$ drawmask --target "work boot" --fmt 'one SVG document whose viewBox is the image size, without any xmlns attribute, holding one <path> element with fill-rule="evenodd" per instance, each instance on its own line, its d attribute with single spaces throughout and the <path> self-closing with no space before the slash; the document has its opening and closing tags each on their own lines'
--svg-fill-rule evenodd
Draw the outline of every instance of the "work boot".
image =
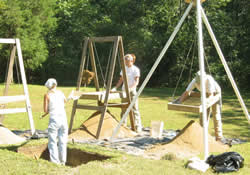
<svg viewBox="0 0 250 175">
<path fill-rule="evenodd" d="M 223 137 L 219 138 L 216 138 L 216 141 L 222 143 L 222 144 L 226 144 L 230 145 L 230 141 L 227 139 Z"/>
<path fill-rule="evenodd" d="M 176 104 L 181 104 L 180 100 L 178 99 L 176 99 L 171 103 Z"/>
</svg>

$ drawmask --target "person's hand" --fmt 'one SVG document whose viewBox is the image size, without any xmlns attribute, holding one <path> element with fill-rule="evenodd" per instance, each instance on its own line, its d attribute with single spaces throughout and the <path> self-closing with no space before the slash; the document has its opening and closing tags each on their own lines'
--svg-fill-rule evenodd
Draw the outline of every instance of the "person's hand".
<svg viewBox="0 0 250 175">
<path fill-rule="evenodd" d="M 41 115 L 39 119 L 43 119 L 48 113 L 44 113 L 46 114 Z"/>
<path fill-rule="evenodd" d="M 83 92 L 79 91 L 72 90 L 72 91 L 68 97 L 67 100 L 77 100 L 81 97 L 82 93 Z"/>
<path fill-rule="evenodd" d="M 115 87 L 110 90 L 113 92 L 117 91 L 117 88 Z"/>
<path fill-rule="evenodd" d="M 72 90 L 67 99 L 68 100 L 72 100 L 73 99 L 74 91 L 75 90 Z"/>
<path fill-rule="evenodd" d="M 132 86 L 130 89 L 129 87 L 129 92 L 132 92 L 133 90 Z"/>
</svg>

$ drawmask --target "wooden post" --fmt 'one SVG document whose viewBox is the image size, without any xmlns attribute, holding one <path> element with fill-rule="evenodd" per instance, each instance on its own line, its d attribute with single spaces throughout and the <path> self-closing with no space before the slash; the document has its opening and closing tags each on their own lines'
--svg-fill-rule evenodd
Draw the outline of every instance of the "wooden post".
<svg viewBox="0 0 250 175">
<path fill-rule="evenodd" d="M 79 90 L 81 86 L 83 71 L 84 71 L 84 67 L 86 59 L 87 48 L 88 46 L 89 38 L 87 37 L 84 42 L 82 54 L 81 60 L 79 73 L 78 75 L 77 86 L 76 90 Z M 73 104 L 71 115 L 71 117 L 68 133 L 70 134 L 72 130 L 74 119 L 75 114 L 78 101 L 79 100 L 75 100 Z"/>
<path fill-rule="evenodd" d="M 3 114 L 19 113 L 23 112 L 27 112 L 28 114 L 31 131 L 32 136 L 35 132 L 35 128 L 32 114 L 31 107 L 28 90 L 27 85 L 26 77 L 24 67 L 22 54 L 21 49 L 20 40 L 18 39 L 13 39 L 7 38 L 9 39 L 0 38 L 0 43 L 7 44 L 12 44 L 14 45 L 12 50 L 10 60 L 8 73 L 7 77 L 6 84 L 4 91 L 4 93 L 5 97 L 8 93 L 8 89 L 11 82 L 11 80 L 13 73 L 13 67 L 15 60 L 15 53 L 17 49 L 18 60 L 19 62 L 19 67 L 21 74 L 22 81 L 24 93 L 24 97 L 23 95 L 19 96 L 12 96 L 4 98 L 2 98 L 3 101 L 10 102 L 20 101 L 25 100 L 26 102 L 26 108 L 17 108 L 0 110 L 0 113 Z"/>
<path fill-rule="evenodd" d="M 131 104 L 131 100 L 128 84 L 128 80 L 126 72 L 125 64 L 124 55 L 124 51 L 122 39 L 120 36 L 119 44 L 120 60 L 122 71 L 123 79 L 126 95 L 127 101 L 129 106 L 130 102 Z M 136 130 L 135 125 L 134 119 L 134 115 L 132 110 L 131 109 L 129 113 L 130 119 L 131 128 L 134 132 Z"/>
<path fill-rule="evenodd" d="M 91 61 L 92 71 L 93 71 L 95 75 L 94 76 L 94 81 L 96 89 L 96 91 L 100 91 L 98 78 L 97 73 L 96 65 L 95 60 L 93 46 L 93 44 L 91 40 L 89 40 L 89 49 Z"/>
<path fill-rule="evenodd" d="M 102 112 L 98 127 L 97 133 L 96 136 L 98 140 L 101 132 L 101 130 L 103 123 L 104 118 L 107 110 L 108 100 L 109 96 L 112 83 L 114 71 L 117 55 L 118 47 L 119 37 L 117 37 L 114 42 L 113 49 L 113 51 L 111 61 L 109 72 L 107 86 L 106 93 L 104 101 L 104 108 Z"/>
<path fill-rule="evenodd" d="M 4 91 L 4 96 L 8 95 L 8 93 L 9 85 L 10 85 L 13 78 L 13 68 L 16 52 L 16 45 L 13 45 L 13 47 L 11 53 L 10 60 L 9 64 L 7 77 Z"/>
<path fill-rule="evenodd" d="M 13 77 L 13 67 L 15 58 L 16 50 L 16 45 L 13 45 L 13 47 L 11 53 L 9 64 L 8 68 L 8 72 L 6 82 L 4 91 L 3 95 L 6 96 L 8 95 L 8 90 L 11 83 L 11 81 Z M 0 123 L 3 123 L 4 119 L 4 115 L 0 115 Z"/>
<path fill-rule="evenodd" d="M 205 78 L 205 70 L 204 57 L 203 38 L 202 26 L 201 9 L 201 5 L 200 0 L 196 0 L 196 9 L 197 13 L 196 18 L 197 16 L 198 36 L 198 51 L 199 63 L 200 73 L 201 71 L 200 77 L 201 83 L 200 81 L 201 87 L 201 100 L 202 106 L 203 130 L 203 135 L 204 153 L 204 160 L 206 160 L 208 158 L 209 154 L 208 135 L 207 115 L 206 106 L 206 95 Z"/>
<path fill-rule="evenodd" d="M 221 49 L 219 45 L 211 27 L 203 9 L 201 7 L 201 12 L 202 18 L 204 22 L 210 36 L 220 58 L 225 70 L 228 77 L 230 81 L 236 95 L 243 111 L 247 120 L 248 120 L 248 123 L 250 123 L 250 116 L 247 109 L 245 104 L 241 96 L 238 88 L 236 84 L 229 68 L 227 64 Z"/>
<path fill-rule="evenodd" d="M 192 4 L 194 4 L 191 2 L 181 18 L 174 30 L 169 39 L 165 45 L 163 49 L 158 57 L 155 62 L 150 71 L 143 82 L 136 95 L 132 100 L 130 105 L 128 107 L 122 119 L 112 134 L 111 140 L 115 137 L 119 130 L 123 122 L 124 118 L 128 115 L 128 111 L 130 111 L 133 106 L 131 105 L 134 105 L 137 99 L 141 93 L 152 75 L 163 57 L 165 53 L 169 47 L 176 35 L 184 21 L 187 16 L 192 8 Z"/>
<path fill-rule="evenodd" d="M 97 106 L 85 105 L 79 105 L 78 100 L 74 101 L 72 109 L 71 118 L 69 126 L 69 134 L 70 134 L 73 126 L 74 118 L 77 109 L 83 109 L 100 111 L 101 115 L 96 134 L 96 138 L 99 139 L 105 115 L 109 107 L 122 107 L 126 106 L 131 102 L 128 85 L 124 59 L 123 60 L 124 54 L 122 42 L 122 36 L 110 36 L 108 37 L 93 37 L 85 39 L 80 67 L 78 78 L 77 87 L 76 89 L 79 90 L 81 86 L 82 76 L 84 70 L 84 66 L 86 58 L 87 48 L 90 54 L 92 71 L 95 73 L 94 82 L 95 80 L 96 93 L 87 94 L 83 93 L 79 99 L 90 99 L 98 101 Z M 94 42 L 113 42 L 113 50 L 111 59 L 111 63 L 109 67 L 108 80 L 105 95 L 100 91 L 99 84 L 96 67 L 94 51 Z M 122 71 L 124 75 L 124 81 L 126 93 L 126 97 L 128 102 L 121 104 L 112 104 L 108 103 L 109 99 L 114 97 L 110 94 L 116 62 L 117 57 L 118 53 L 118 49 L 121 56 Z M 133 112 L 132 114 L 132 110 L 130 114 L 131 125 L 134 131 L 135 130 Z M 117 95 L 121 98 L 123 98 L 122 94 Z"/>
<path fill-rule="evenodd" d="M 26 96 L 26 107 L 29 119 L 30 126 L 31 128 L 31 130 L 32 136 L 35 132 L 35 128 L 32 114 L 30 101 L 29 96 L 27 85 L 26 77 L 24 67 L 22 54 L 21 49 L 20 40 L 18 39 L 16 39 L 17 53 L 18 54 L 19 66 L 20 69 L 22 82 L 25 96 Z"/>
</svg>

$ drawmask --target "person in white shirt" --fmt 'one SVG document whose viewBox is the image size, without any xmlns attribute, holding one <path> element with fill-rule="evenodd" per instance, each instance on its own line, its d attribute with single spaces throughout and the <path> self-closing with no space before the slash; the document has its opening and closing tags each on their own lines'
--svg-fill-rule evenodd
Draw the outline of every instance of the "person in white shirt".
<svg viewBox="0 0 250 175">
<path fill-rule="evenodd" d="M 66 101 L 67 101 L 62 91 L 56 89 L 57 85 L 57 81 L 53 78 L 49 78 L 45 84 L 45 85 L 48 89 L 48 91 L 44 96 L 44 110 L 45 114 L 41 116 L 41 118 L 45 117 L 48 113 L 50 115 L 48 129 L 48 147 L 50 155 L 50 161 L 57 164 L 64 165 L 65 165 L 67 157 L 67 148 L 68 130 L 67 119 L 65 110 L 64 106 Z"/>
<path fill-rule="evenodd" d="M 125 66 L 128 82 L 129 91 L 132 99 L 135 97 L 137 92 L 136 89 L 139 82 L 140 75 L 140 71 L 138 67 L 134 65 L 135 59 L 136 61 L 136 56 L 133 54 L 127 54 L 124 56 L 125 62 Z M 138 107 L 138 100 L 136 100 L 135 104 L 133 107 L 133 111 L 135 119 L 135 125 L 137 133 L 142 131 L 142 127 L 140 113 Z M 123 83 L 123 79 L 122 70 L 120 73 L 120 78 L 116 85 L 116 87 L 111 90 L 114 91 L 122 85 L 120 84 L 123 84 L 122 89 L 124 92 L 125 88 Z M 123 108 L 122 110 L 121 117 L 125 112 L 125 110 Z M 125 126 L 127 122 L 128 121 L 125 121 Z"/>
<path fill-rule="evenodd" d="M 217 103 L 212 106 L 212 110 L 214 126 L 216 140 L 221 141 L 223 140 L 222 126 L 221 117 L 221 109 L 222 105 L 221 96 L 221 89 L 217 82 L 216 82 L 212 76 L 205 73 L 205 85 L 207 98 L 211 97 L 209 96 L 214 96 L 218 94 L 220 96 L 220 100 Z M 178 104 L 181 103 L 187 99 L 190 95 L 193 89 L 197 88 L 200 92 L 200 72 L 199 70 L 196 74 L 196 76 L 190 83 L 183 94 L 182 94 L 180 98 L 173 102 Z M 202 126 L 202 117 L 200 117 L 200 123 Z M 209 108 L 208 113 L 209 115 L 210 110 Z"/>
</svg>

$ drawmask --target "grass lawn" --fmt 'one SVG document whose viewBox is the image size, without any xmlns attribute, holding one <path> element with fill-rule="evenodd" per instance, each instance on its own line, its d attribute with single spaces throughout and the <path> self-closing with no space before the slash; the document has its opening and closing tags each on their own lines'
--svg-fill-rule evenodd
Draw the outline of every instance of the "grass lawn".
<svg viewBox="0 0 250 175">
<path fill-rule="evenodd" d="M 11 174 L 23 175 L 30 174 L 59 174 L 61 175 L 72 174 L 103 175 L 101 174 L 114 175 L 120 174 L 123 175 L 136 175 L 141 174 L 145 175 L 168 174 L 184 175 L 189 174 L 203 174 L 194 170 L 185 169 L 186 160 L 153 160 L 147 159 L 137 156 L 132 156 L 125 153 L 110 149 L 91 145 L 69 144 L 69 147 L 79 149 L 90 152 L 99 153 L 113 157 L 104 161 L 94 161 L 75 167 L 59 166 L 42 159 L 34 159 L 13 151 L 21 145 L 0 145 L 0 174 L 6 175 Z M 190 120 L 194 120 L 198 121 L 198 114 L 173 111 L 167 109 L 167 102 L 170 100 L 174 89 L 163 88 L 159 89 L 146 88 L 140 97 L 139 102 L 139 106 L 144 127 L 149 127 L 152 120 L 160 120 L 164 122 L 164 129 L 182 129 Z M 224 136 L 227 138 L 238 138 L 249 141 L 247 143 L 239 145 L 233 145 L 229 151 L 235 151 L 241 154 L 245 160 L 245 166 L 238 172 L 230 174 L 249 174 L 250 170 L 250 126 L 247 121 L 233 92 L 224 92 L 223 97 L 223 111 L 222 115 Z M 41 120 L 39 118 L 43 110 L 43 94 L 47 91 L 46 87 L 37 85 L 28 85 L 32 108 L 33 117 L 36 129 L 45 130 L 48 125 L 48 117 Z M 29 129 L 28 115 L 22 114 L 13 114 L 5 116 L 4 124 L 6 128 L 24 130 Z M 95 111 L 77 110 L 73 128 L 77 128 Z M 24 92 L 21 85 L 12 85 L 9 90 L 9 95 L 17 95 Z M 39 144 L 46 143 L 47 139 L 32 140 L 24 144 Z M 74 87 L 57 87 L 62 90 L 67 97 Z M 66 110 L 69 122 L 72 108 L 72 101 L 66 105 Z M 244 93 L 243 98 L 249 110 L 250 102 L 249 100 L 250 94 Z M 120 109 L 111 109 L 112 114 L 119 118 Z M 210 120 L 209 133 L 213 136 L 213 127 L 212 120 Z M 24 105 L 21 103 L 9 104 L 8 107 L 18 107 Z M 0 84 L 0 91 L 3 93 L 4 85 Z M 205 174 L 214 174 L 210 168 Z M 92 89 L 82 89 L 85 91 L 94 90 Z M 201 154 L 199 158 L 204 158 Z M 180 95 L 181 91 L 176 93 Z M 87 103 L 94 103 L 90 101 Z"/>
</svg>

